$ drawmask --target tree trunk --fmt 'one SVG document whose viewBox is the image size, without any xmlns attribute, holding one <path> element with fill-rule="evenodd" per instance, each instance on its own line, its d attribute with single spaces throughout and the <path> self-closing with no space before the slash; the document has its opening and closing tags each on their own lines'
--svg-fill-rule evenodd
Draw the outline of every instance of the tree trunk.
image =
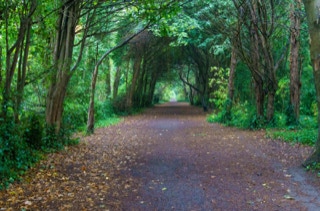
<svg viewBox="0 0 320 211">
<path fill-rule="evenodd" d="M 250 5 L 249 5 L 251 17 L 251 19 L 253 23 L 250 27 L 251 33 L 250 37 L 251 43 L 251 53 L 250 51 L 251 57 L 251 63 L 249 66 L 249 68 L 253 77 L 254 81 L 255 92 L 256 102 L 256 112 L 258 119 L 263 118 L 264 116 L 264 104 L 265 98 L 264 81 L 262 77 L 265 74 L 263 69 L 261 68 L 260 63 L 260 54 L 261 52 L 259 46 L 260 41 L 259 38 L 258 17 L 257 18 L 258 13 L 257 2 L 255 1 Z"/>
<path fill-rule="evenodd" d="M 147 26 L 146 27 L 142 29 L 136 33 L 127 38 L 123 41 L 114 47 L 106 51 L 99 59 L 96 63 L 95 68 L 93 72 L 93 75 L 91 83 L 91 89 L 89 106 L 88 110 L 87 129 L 87 133 L 93 133 L 94 131 L 94 122 L 95 124 L 94 117 L 95 113 L 94 111 L 94 107 L 95 89 L 98 75 L 99 69 L 99 67 L 107 56 L 114 51 L 124 46 L 125 45 L 136 36 L 140 33 L 145 30 Z"/>
<path fill-rule="evenodd" d="M 80 15 L 80 10 L 81 1 L 77 0 L 65 0 L 62 7 L 60 11 L 58 22 L 56 38 L 54 50 L 54 72 L 51 78 L 51 84 L 48 91 L 46 105 L 46 122 L 49 127 L 54 127 L 57 134 L 59 133 L 61 127 L 63 110 L 63 105 L 67 90 L 67 86 L 72 75 L 71 66 L 74 44 L 75 34 L 76 28 Z M 78 57 L 81 58 L 81 52 Z M 73 69 L 78 65 L 76 64 Z"/>
<path fill-rule="evenodd" d="M 66 73 L 61 73 L 59 80 L 54 83 L 51 84 L 47 95 L 46 106 L 46 121 L 47 125 L 51 127 L 55 127 L 55 132 L 58 134 L 60 130 L 62 122 L 63 106 L 64 101 L 66 93 L 68 82 L 69 84 L 70 76 Z"/>
<path fill-rule="evenodd" d="M 10 103 L 8 102 L 12 101 L 12 97 L 11 88 L 14 75 L 19 58 L 20 54 L 20 62 L 22 62 L 26 65 L 27 61 L 27 57 L 23 58 L 22 56 L 24 49 L 26 49 L 25 53 L 28 53 L 30 42 L 27 40 L 30 40 L 30 33 L 32 22 L 32 17 L 35 11 L 38 3 L 34 0 L 29 4 L 25 4 L 24 10 L 22 14 L 21 12 L 19 27 L 17 37 L 15 43 L 9 48 L 9 37 L 10 35 L 8 29 L 9 28 L 8 17 L 5 21 L 5 29 L 6 51 L 6 71 L 4 85 L 3 90 L 2 107 L 1 116 L 5 122 L 7 118 L 7 111 Z M 6 13 L 9 11 L 5 9 Z M 5 14 L 6 18 L 8 14 Z M 24 42 L 26 38 L 26 42 Z"/>
<path fill-rule="evenodd" d="M 137 83 L 140 74 L 142 58 L 141 55 L 136 54 L 136 57 L 134 61 L 133 70 L 133 74 L 131 84 L 129 87 L 128 93 L 126 99 L 126 107 L 130 109 L 131 107 L 132 109 L 133 102 L 133 98 Z"/>
<path fill-rule="evenodd" d="M 318 111 L 318 136 L 317 141 L 315 145 L 315 150 L 313 154 L 303 163 L 304 166 L 311 165 L 317 162 L 318 164 L 320 161 L 320 56 L 319 58 L 320 52 L 320 22 L 319 18 L 320 16 L 319 12 L 320 4 L 320 0 L 304 0 L 305 9 L 307 16 L 307 20 L 309 28 L 310 40 L 310 55 L 313 66 L 313 72 L 315 81 L 316 95 Z"/>
<path fill-rule="evenodd" d="M 300 43 L 299 39 L 300 35 L 300 29 L 301 25 L 300 14 L 299 12 L 296 12 L 296 10 L 300 11 L 301 7 L 301 0 L 295 0 L 295 2 L 291 4 L 291 10 L 290 19 L 291 23 L 290 46 L 290 107 L 292 108 L 293 112 L 293 122 L 290 121 L 289 123 L 293 123 L 295 124 L 299 122 L 300 110 L 300 91 L 301 87 L 299 61 L 299 55 Z"/>
<path fill-rule="evenodd" d="M 108 62 L 106 73 L 106 78 L 105 82 L 106 88 L 106 97 L 108 100 L 110 96 L 111 98 L 110 94 L 111 96 L 111 67 L 110 60 L 106 61 Z"/>
<path fill-rule="evenodd" d="M 121 68 L 119 65 L 117 68 L 116 66 L 115 80 L 114 78 L 113 89 L 113 99 L 116 99 L 118 94 L 118 90 L 120 82 L 121 74 Z"/>
<path fill-rule="evenodd" d="M 263 87 L 263 80 L 258 76 L 254 77 L 254 85 L 255 91 L 256 109 L 256 113 L 258 118 L 263 118 L 264 116 L 264 109 L 265 93 Z"/>
<path fill-rule="evenodd" d="M 95 123 L 94 116 L 95 111 L 94 113 L 95 92 L 97 77 L 98 76 L 99 64 L 96 64 L 95 67 L 92 78 L 91 84 L 91 88 L 90 99 L 88 111 L 87 128 L 87 133 L 90 134 L 94 132 L 94 121 Z"/>
<path fill-rule="evenodd" d="M 29 20 L 29 21 L 26 26 L 26 34 L 25 43 L 23 47 L 24 48 L 21 48 L 20 60 L 20 64 L 18 70 L 17 85 L 17 89 L 15 105 L 14 114 L 14 118 L 16 123 L 19 123 L 19 114 L 23 96 L 25 84 L 27 69 L 27 64 L 29 52 L 30 43 L 32 20 Z"/>
<path fill-rule="evenodd" d="M 230 121 L 231 119 L 231 111 L 233 102 L 234 92 L 234 81 L 236 68 L 237 62 L 236 48 L 234 46 L 232 47 L 231 56 L 230 69 L 229 73 L 228 86 L 228 98 L 227 100 L 225 109 L 226 109 L 225 117 L 225 121 Z"/>
<path fill-rule="evenodd" d="M 267 102 L 267 115 L 266 117 L 268 122 L 271 122 L 273 120 L 274 116 L 275 109 L 274 106 L 276 90 L 270 90 L 268 91 Z"/>
</svg>

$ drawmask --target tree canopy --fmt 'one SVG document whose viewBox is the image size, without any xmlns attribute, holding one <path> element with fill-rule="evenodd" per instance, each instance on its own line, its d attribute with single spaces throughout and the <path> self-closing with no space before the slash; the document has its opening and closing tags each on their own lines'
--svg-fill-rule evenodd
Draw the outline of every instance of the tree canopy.
<svg viewBox="0 0 320 211">
<path fill-rule="evenodd" d="M 25 169 L 33 162 L 31 154 L 36 150 L 56 149 L 70 142 L 71 133 L 85 127 L 88 133 L 93 133 L 97 122 L 112 118 L 116 115 L 133 112 L 137 109 L 150 106 L 161 101 L 173 99 L 189 102 L 194 105 L 201 105 L 205 111 L 214 111 L 214 119 L 228 125 L 254 129 L 258 128 L 275 127 L 298 128 L 307 124 L 312 131 L 319 127 L 317 123 L 308 124 L 303 120 L 317 117 L 320 108 L 319 69 L 318 59 L 319 51 L 319 1 L 284 0 L 251 1 L 237 0 L 218 1 L 214 0 L 185 0 L 99 1 L 95 0 L 83 1 L 75 0 L 49 1 L 39 1 L 35 0 L 21 1 L 12 0 L 0 2 L 0 120 L 1 124 L 0 141 L 0 179 L 11 177 L 13 169 Z M 320 161 L 320 138 L 311 137 L 307 143 L 316 144 L 317 153 L 308 160 L 307 164 Z M 307 28 L 309 29 L 311 40 L 309 57 L 309 37 Z"/>
</svg>

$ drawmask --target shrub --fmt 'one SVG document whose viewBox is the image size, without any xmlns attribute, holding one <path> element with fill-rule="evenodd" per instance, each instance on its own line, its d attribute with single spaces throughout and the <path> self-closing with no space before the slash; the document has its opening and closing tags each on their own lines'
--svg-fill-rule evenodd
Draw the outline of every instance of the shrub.
<svg viewBox="0 0 320 211">
<path fill-rule="evenodd" d="M 65 126 L 68 126 L 68 129 L 74 131 L 86 124 L 87 116 L 87 106 L 83 104 L 77 103 L 67 103 L 64 109 L 63 121 Z"/>
<path fill-rule="evenodd" d="M 12 121 L 3 122 L 0 126 L 0 147 L 1 145 L 0 152 L 0 189 L 7 187 L 7 185 L 18 179 L 19 175 L 23 173 L 39 159 L 38 155 L 35 151 L 28 147 L 28 145 L 21 135 L 18 131 L 22 131 L 20 126 L 16 124 Z"/>
<path fill-rule="evenodd" d="M 120 95 L 118 95 L 115 99 L 114 98 L 112 103 L 113 111 L 117 114 L 122 114 L 128 112 L 126 105 L 126 95 L 124 94 Z"/>
<path fill-rule="evenodd" d="M 43 122 L 42 124 L 40 119 L 41 119 L 39 115 L 33 113 L 27 118 L 28 120 L 26 124 L 26 128 L 23 136 L 24 138 L 24 139 L 29 146 L 34 149 L 40 149 L 42 146 L 43 127 Z"/>
</svg>

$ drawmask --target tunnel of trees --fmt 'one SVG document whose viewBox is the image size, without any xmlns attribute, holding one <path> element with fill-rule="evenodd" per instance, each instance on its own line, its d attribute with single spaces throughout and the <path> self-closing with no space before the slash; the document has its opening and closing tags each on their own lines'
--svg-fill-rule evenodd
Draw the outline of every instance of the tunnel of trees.
<svg viewBox="0 0 320 211">
<path fill-rule="evenodd" d="M 261 128 L 284 125 L 293 128 L 301 127 L 302 121 L 317 119 L 320 106 L 320 81 L 319 64 L 320 39 L 319 0 L 268 0 L 264 1 L 252 0 L 185 0 L 181 1 L 169 0 L 148 0 L 134 1 L 72 0 L 50 1 L 27 0 L 23 1 L 0 1 L 0 123 L 0 178 L 14 177 L 14 172 L 27 169 L 36 159 L 36 150 L 46 150 L 55 149 L 72 142 L 70 138 L 73 132 L 81 129 L 93 134 L 96 122 L 113 118 L 115 114 L 126 114 L 162 101 L 167 101 L 173 98 L 180 101 L 187 101 L 194 105 L 202 106 L 205 111 L 213 111 L 218 121 L 234 126 L 240 115 L 245 115 L 245 119 L 241 126 L 248 128 Z M 320 138 L 314 138 L 315 151 L 305 163 L 306 166 L 320 160 Z M 319 127 L 316 121 L 311 127 L 315 130 Z"/>
</svg>

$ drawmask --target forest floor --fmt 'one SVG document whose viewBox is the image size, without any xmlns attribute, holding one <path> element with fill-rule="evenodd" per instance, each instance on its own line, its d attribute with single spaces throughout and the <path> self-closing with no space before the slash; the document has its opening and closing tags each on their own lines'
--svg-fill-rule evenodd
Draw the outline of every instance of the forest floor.
<svg viewBox="0 0 320 211">
<path fill-rule="evenodd" d="M 20 182 L 11 185 L 9 189 L 0 192 L 0 210 L 136 210 L 184 210 L 189 211 L 224 210 L 264 210 L 268 211 L 283 210 L 293 211 L 297 210 L 320 210 L 320 180 L 315 173 L 307 172 L 301 167 L 301 163 L 311 152 L 312 148 L 298 145 L 293 145 L 276 140 L 266 139 L 264 131 L 245 131 L 206 122 L 206 114 L 199 108 L 192 107 L 182 103 L 167 103 L 147 110 L 141 114 L 123 118 L 122 122 L 117 125 L 96 130 L 94 135 L 82 138 L 79 145 L 67 148 L 61 152 L 48 155 L 47 159 L 29 171 Z"/>
</svg>

